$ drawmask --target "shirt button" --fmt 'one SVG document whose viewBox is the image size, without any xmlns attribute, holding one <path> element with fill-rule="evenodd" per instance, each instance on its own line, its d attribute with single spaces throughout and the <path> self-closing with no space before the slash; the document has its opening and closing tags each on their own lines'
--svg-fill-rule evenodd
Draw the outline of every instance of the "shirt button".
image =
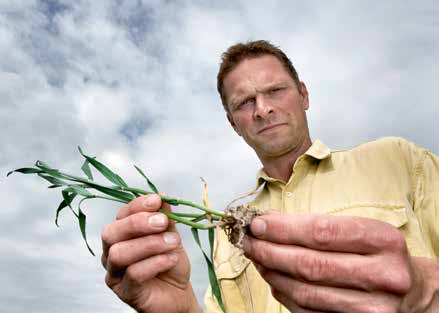
<svg viewBox="0 0 439 313">
<path fill-rule="evenodd" d="M 292 192 L 286 192 L 286 196 L 289 197 L 291 197 L 293 195 Z"/>
</svg>

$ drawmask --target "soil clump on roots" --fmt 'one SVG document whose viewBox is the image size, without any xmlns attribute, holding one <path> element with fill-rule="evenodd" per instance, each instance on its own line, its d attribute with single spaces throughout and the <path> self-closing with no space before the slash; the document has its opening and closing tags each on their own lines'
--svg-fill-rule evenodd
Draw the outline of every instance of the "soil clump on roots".
<svg viewBox="0 0 439 313">
<path fill-rule="evenodd" d="M 246 205 L 241 205 L 234 207 L 227 207 L 224 212 L 224 215 L 219 223 L 219 225 L 225 232 L 229 240 L 233 245 L 241 250 L 243 249 L 243 240 L 244 236 L 249 230 L 249 226 L 251 222 L 255 217 L 263 214 L 262 210 Z"/>
</svg>

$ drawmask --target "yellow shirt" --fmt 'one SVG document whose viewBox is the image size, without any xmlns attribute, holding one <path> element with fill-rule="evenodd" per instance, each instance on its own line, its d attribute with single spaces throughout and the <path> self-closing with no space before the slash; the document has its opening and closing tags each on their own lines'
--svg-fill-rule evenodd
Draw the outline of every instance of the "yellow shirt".
<svg viewBox="0 0 439 313">
<path fill-rule="evenodd" d="M 316 213 L 374 218 L 391 224 L 401 230 L 405 236 L 408 249 L 413 256 L 421 256 L 438 259 L 439 253 L 439 158 L 425 149 L 419 147 L 401 138 L 389 137 L 360 145 L 351 150 L 332 152 L 318 140 L 295 162 L 292 175 L 287 183 L 269 177 L 261 170 L 258 176 L 258 187 L 266 182 L 263 188 L 250 204 L 265 210 L 278 210 L 285 213 Z M 225 233 L 221 232 L 217 235 L 214 256 L 214 264 L 227 313 L 285 313 L 290 312 L 272 297 L 269 286 L 260 276 L 250 261 L 228 242 Z M 206 313 L 222 313 L 209 288 L 205 296 Z"/>
</svg>

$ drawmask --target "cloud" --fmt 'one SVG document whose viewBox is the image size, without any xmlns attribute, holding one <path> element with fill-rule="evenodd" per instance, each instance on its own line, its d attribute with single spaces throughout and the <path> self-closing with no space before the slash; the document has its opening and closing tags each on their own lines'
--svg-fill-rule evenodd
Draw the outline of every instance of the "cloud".
<svg viewBox="0 0 439 313">
<path fill-rule="evenodd" d="M 439 7 L 434 1 L 420 7 L 393 1 L 373 6 L 368 2 L 294 2 L 274 1 L 262 4 L 241 1 L 222 3 L 195 1 L 4 1 L 0 3 L 0 147 L 0 174 L 18 167 L 31 165 L 38 158 L 77 173 L 82 161 L 76 149 L 77 145 L 108 164 L 133 185 L 144 186 L 144 182 L 131 165 L 140 165 L 161 189 L 172 195 L 196 201 L 201 201 L 201 175 L 209 182 L 211 201 L 217 209 L 223 207 L 232 199 L 253 187 L 259 160 L 229 126 L 216 91 L 216 74 L 221 54 L 231 43 L 264 37 L 283 48 L 292 59 L 310 92 L 311 106 L 308 114 L 312 135 L 335 148 L 347 148 L 363 141 L 387 135 L 402 135 L 438 153 L 436 117 L 439 113 L 435 94 L 438 69 L 435 65 L 439 54 L 439 26 L 436 18 Z M 75 219 L 68 211 L 61 212 L 61 229 L 54 227 L 53 218 L 61 195 L 52 190 L 46 190 L 38 179 L 17 175 L 0 179 L 0 195 L 6 204 L 1 211 L 1 245 L 4 249 L 0 264 L 6 271 L 2 289 L 9 312 L 23 312 L 32 307 L 32 312 L 131 312 L 105 286 L 99 258 L 90 257 L 81 239 Z M 87 207 L 90 243 L 99 254 L 101 228 L 115 217 L 119 204 L 89 203 Z M 187 230 L 182 230 L 185 244 L 192 258 L 194 287 L 200 300 L 207 284 L 204 263 Z"/>
</svg>

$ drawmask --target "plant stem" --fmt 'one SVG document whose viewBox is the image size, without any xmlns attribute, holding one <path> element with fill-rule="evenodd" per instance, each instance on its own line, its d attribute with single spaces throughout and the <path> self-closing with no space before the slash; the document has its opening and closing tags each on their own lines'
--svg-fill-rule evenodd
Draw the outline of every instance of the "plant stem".
<svg viewBox="0 0 439 313">
<path fill-rule="evenodd" d="M 223 212 L 208 208 L 193 202 L 181 199 L 176 199 L 165 196 L 161 196 L 162 200 L 166 201 L 166 202 L 170 201 L 172 202 L 174 201 L 178 203 L 178 204 L 185 205 L 200 209 L 201 210 L 214 215 L 222 217 L 224 214 Z"/>
<path fill-rule="evenodd" d="M 162 209 L 160 209 L 159 212 L 163 213 L 163 214 L 172 219 L 183 224 L 189 225 L 190 226 L 194 228 L 206 230 L 205 229 L 215 228 L 217 226 L 214 224 L 210 224 L 206 225 L 194 222 L 177 216 L 168 211 L 166 211 Z"/>
</svg>

